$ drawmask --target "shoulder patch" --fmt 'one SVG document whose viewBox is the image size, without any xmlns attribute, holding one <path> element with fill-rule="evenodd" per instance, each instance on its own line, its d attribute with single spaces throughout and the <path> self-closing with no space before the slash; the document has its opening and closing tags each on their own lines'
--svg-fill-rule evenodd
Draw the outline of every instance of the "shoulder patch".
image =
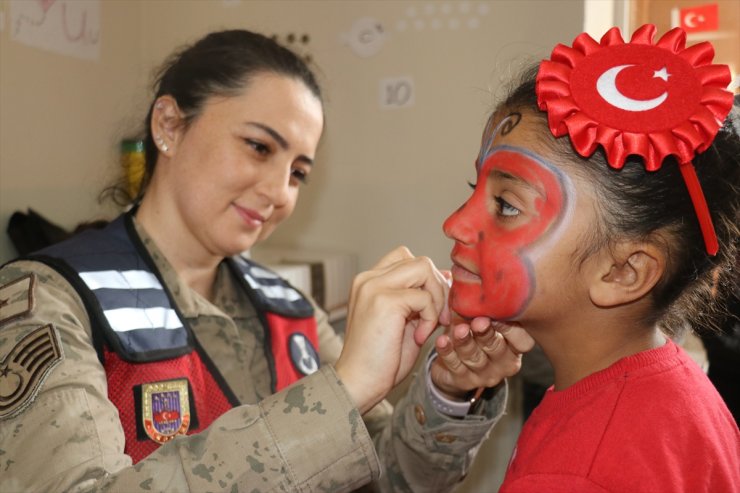
<svg viewBox="0 0 740 493">
<path fill-rule="evenodd" d="M 1 355 L 0 368 L 0 420 L 11 418 L 17 415 L 33 402 L 45 380 L 51 371 L 63 358 L 62 348 L 56 331 L 52 325 L 48 324 L 33 331 L 19 340 L 7 355 Z"/>
<path fill-rule="evenodd" d="M 35 274 L 27 274 L 0 287 L 0 327 L 11 321 L 27 316 L 32 312 L 34 305 Z"/>
</svg>

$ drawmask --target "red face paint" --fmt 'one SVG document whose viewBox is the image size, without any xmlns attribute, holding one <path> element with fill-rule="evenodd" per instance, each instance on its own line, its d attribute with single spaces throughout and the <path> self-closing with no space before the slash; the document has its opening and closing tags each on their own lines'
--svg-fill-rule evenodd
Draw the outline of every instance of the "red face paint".
<svg viewBox="0 0 740 493">
<path fill-rule="evenodd" d="M 472 195 L 465 204 L 445 221 L 443 228 L 447 236 L 456 241 L 452 251 L 453 267 L 453 282 L 450 294 L 450 308 L 464 317 L 487 316 L 501 321 L 517 317 L 526 307 L 535 290 L 535 270 L 529 255 L 532 246 L 545 239 L 562 216 L 566 202 L 564 176 L 556 167 L 525 149 L 507 146 L 496 146 L 485 158 L 478 172 L 478 182 Z"/>
</svg>

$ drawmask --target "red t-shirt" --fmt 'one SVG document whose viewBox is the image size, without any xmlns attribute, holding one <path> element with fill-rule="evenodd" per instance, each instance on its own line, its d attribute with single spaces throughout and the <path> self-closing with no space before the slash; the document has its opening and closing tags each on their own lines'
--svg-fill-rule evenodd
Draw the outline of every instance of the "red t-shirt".
<svg viewBox="0 0 740 493">
<path fill-rule="evenodd" d="M 563 391 L 549 391 L 524 425 L 499 493 L 536 492 L 648 492 L 727 493 L 740 492 L 740 432 L 724 402 L 704 373 L 679 346 L 669 340 L 664 346 L 621 359 L 609 368 L 590 375 Z"/>
</svg>

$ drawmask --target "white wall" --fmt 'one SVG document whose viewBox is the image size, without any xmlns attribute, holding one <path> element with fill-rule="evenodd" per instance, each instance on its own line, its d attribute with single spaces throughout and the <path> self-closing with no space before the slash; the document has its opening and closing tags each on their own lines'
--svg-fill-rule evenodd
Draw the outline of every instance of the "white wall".
<svg viewBox="0 0 740 493">
<path fill-rule="evenodd" d="M 0 35 L 0 225 L 4 229 L 12 211 L 31 207 L 66 228 L 110 212 L 97 207 L 95 197 L 117 169 L 116 143 L 126 132 L 134 130 L 143 114 L 151 70 L 175 47 L 213 29 L 244 27 L 283 37 L 289 33 L 310 34 L 308 49 L 321 70 L 326 98 L 327 127 L 312 182 L 304 191 L 295 215 L 268 241 L 275 244 L 357 252 L 361 269 L 369 266 L 394 245 L 403 244 L 445 266 L 450 244 L 441 233 L 442 220 L 467 197 L 481 131 L 500 82 L 523 61 L 546 57 L 556 41 L 570 41 L 583 27 L 583 2 L 550 0 L 474 1 L 233 1 L 102 1 L 102 52 L 98 62 L 82 61 L 11 42 L 8 27 Z M 388 36 L 377 55 L 362 59 L 339 39 L 362 16 L 378 19 Z M 415 106 L 391 111 L 378 106 L 379 79 L 400 76 L 411 76 L 416 84 Z M 0 262 L 15 255 L 4 233 L 0 235 Z M 5 0 L 5 18 L 9 18 L 9 2 Z M 403 21 L 408 26 L 404 32 L 397 28 Z"/>
<path fill-rule="evenodd" d="M 32 47 L 12 40 L 12 31 L 19 27 L 11 24 L 11 2 L 0 0 L 0 17 L 3 21 L 0 36 L 0 263 L 12 258 L 16 253 L 5 232 L 10 215 L 17 210 L 25 211 L 29 207 L 69 230 L 79 223 L 108 214 L 97 202 L 97 195 L 110 180 L 117 169 L 117 142 L 128 129 L 129 108 L 138 95 L 141 31 L 140 2 L 106 1 L 101 8 L 100 56 L 98 60 L 82 59 Z M 44 17 L 39 2 L 34 2 L 38 8 L 38 16 L 32 10 L 27 22 L 36 22 Z M 80 20 L 69 18 L 70 25 Z M 60 9 L 61 2 L 51 8 Z M 77 26 L 70 26 L 73 35 Z"/>
</svg>

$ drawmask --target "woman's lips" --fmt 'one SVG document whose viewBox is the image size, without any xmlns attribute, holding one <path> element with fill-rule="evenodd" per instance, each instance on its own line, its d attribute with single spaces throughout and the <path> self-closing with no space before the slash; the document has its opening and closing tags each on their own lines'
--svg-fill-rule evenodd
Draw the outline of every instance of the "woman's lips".
<svg viewBox="0 0 740 493">
<path fill-rule="evenodd" d="M 249 227 L 256 228 L 262 226 L 265 221 L 265 218 L 255 210 L 244 208 L 234 204 L 235 209 L 242 219 L 245 224 Z"/>
<path fill-rule="evenodd" d="M 481 281 L 480 276 L 468 270 L 456 263 L 454 263 L 451 269 L 452 276 L 454 281 L 457 282 L 480 283 Z"/>
</svg>

